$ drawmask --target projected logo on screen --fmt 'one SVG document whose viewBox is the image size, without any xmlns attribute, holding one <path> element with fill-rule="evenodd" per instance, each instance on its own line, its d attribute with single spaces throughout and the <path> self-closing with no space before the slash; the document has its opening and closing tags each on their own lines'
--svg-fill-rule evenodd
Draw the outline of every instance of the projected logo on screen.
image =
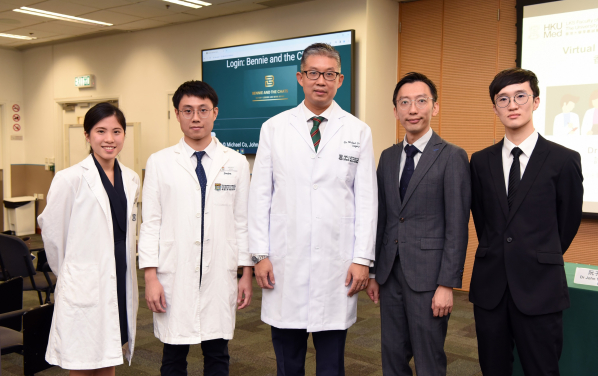
<svg viewBox="0 0 598 376">
<path fill-rule="evenodd" d="M 244 71 L 244 91 L 243 95 L 246 108 L 256 108 L 282 106 L 293 107 L 297 105 L 297 82 L 296 78 L 297 66 L 292 66 L 278 67 L 250 70 Z"/>
<path fill-rule="evenodd" d="M 265 87 L 273 87 L 274 85 L 274 76 L 272 75 L 268 75 L 266 76 L 265 77 Z"/>
</svg>

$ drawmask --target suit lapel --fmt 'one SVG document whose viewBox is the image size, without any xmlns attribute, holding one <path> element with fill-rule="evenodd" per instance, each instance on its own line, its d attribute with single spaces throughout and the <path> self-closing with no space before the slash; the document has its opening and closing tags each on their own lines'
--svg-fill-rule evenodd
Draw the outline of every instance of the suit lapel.
<svg viewBox="0 0 598 376">
<path fill-rule="evenodd" d="M 400 193 L 400 166 L 402 155 L 402 151 L 404 147 L 404 142 L 402 141 L 394 146 L 397 146 L 393 149 L 395 153 L 393 160 L 397 161 L 395 166 L 390 166 L 392 169 L 391 174 L 392 172 L 391 178 L 392 176 L 392 182 L 396 182 L 396 195 L 397 199 L 401 204 Z"/>
<path fill-rule="evenodd" d="M 109 208 L 109 201 L 108 196 L 101 181 L 99 173 L 91 155 L 90 154 L 87 158 L 80 163 L 82 167 L 87 170 L 83 173 L 83 176 L 100 205 L 104 213 L 106 218 L 110 225 L 110 231 L 112 231 L 111 220 L 111 214 Z"/>
<path fill-rule="evenodd" d="M 315 149 L 309 131 L 307 124 L 304 120 L 304 116 L 300 105 L 295 108 L 291 110 L 289 117 L 290 123 L 293 128 L 298 132 L 300 137 L 307 143 L 311 150 L 315 153 Z"/>
<path fill-rule="evenodd" d="M 182 144 L 183 140 L 182 138 L 178 145 L 174 149 L 175 159 L 180 166 L 190 175 L 197 185 L 199 185 L 199 183 L 196 172 L 193 168 L 190 160 L 191 156 L 186 154 L 185 149 Z"/>
<path fill-rule="evenodd" d="M 217 144 L 216 152 L 214 156 L 214 159 L 211 165 L 207 181 L 206 196 L 206 203 L 209 198 L 212 190 L 207 188 L 212 186 L 214 182 L 222 167 L 225 165 L 229 158 L 228 152 L 217 139 L 214 140 Z"/>
<path fill-rule="evenodd" d="M 404 199 L 401 206 L 401 210 L 404 208 L 421 180 L 425 175 L 431 166 L 440 154 L 446 145 L 440 137 L 434 132 L 433 132 L 432 136 L 426 146 L 418 162 L 407 188 Z M 399 186 L 400 184 L 400 175 L 399 177 Z"/>
<path fill-rule="evenodd" d="M 344 124 L 342 119 L 345 117 L 345 112 L 333 101 L 333 108 L 326 126 L 325 130 L 322 134 L 322 138 L 320 144 L 318 148 L 318 154 L 325 146 L 334 136 L 338 131 Z"/>
<path fill-rule="evenodd" d="M 516 193 L 515 199 L 509 213 L 506 225 L 508 226 L 509 223 L 525 198 L 537 176 L 540 171 L 543 164 L 550 152 L 547 147 L 547 142 L 542 136 L 538 135 L 538 139 L 524 172 L 520 183 Z"/>
<path fill-rule="evenodd" d="M 497 199 L 505 217 L 507 219 L 509 212 L 504 173 L 502 157 L 502 150 L 504 142 L 504 139 L 492 147 L 491 146 L 489 158 L 490 170 L 495 187 L 498 196 Z"/>
</svg>

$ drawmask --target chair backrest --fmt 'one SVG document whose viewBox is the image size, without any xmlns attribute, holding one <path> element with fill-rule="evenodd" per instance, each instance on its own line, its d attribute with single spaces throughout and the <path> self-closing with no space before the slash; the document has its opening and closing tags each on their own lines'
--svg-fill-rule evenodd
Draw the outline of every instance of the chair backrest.
<svg viewBox="0 0 598 376">
<path fill-rule="evenodd" d="M 33 265 L 27 245 L 19 238 L 15 236 L 0 234 L 0 258 L 3 268 L 7 275 L 2 276 L 6 279 L 12 278 L 20 276 L 27 279 L 32 274 L 36 274 Z"/>
<path fill-rule="evenodd" d="M 45 358 L 49 337 L 54 309 L 54 304 L 47 304 L 29 311 L 23 315 L 23 341 L 24 375 L 33 375 L 53 366 L 46 362 Z"/>
<path fill-rule="evenodd" d="M 0 282 L 0 314 L 21 310 L 23 307 L 23 277 L 17 277 L 5 282 Z M 21 316 L 9 318 L 4 319 L 0 322 L 0 326 L 6 327 L 17 331 L 21 331 Z"/>
</svg>

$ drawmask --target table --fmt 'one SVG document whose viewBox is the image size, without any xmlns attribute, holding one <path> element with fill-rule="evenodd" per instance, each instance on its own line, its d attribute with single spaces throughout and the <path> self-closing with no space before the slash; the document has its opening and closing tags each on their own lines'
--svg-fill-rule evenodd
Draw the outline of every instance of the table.
<svg viewBox="0 0 598 376">
<path fill-rule="evenodd" d="M 589 376 L 598 374 L 598 286 L 581 285 L 574 283 L 575 272 L 577 267 L 598 270 L 598 266 L 570 263 L 565 263 L 565 268 L 571 303 L 571 307 L 563 312 L 563 324 L 564 334 L 563 349 L 559 365 L 561 375 Z M 524 376 L 517 353 L 516 348 L 514 352 L 515 358 L 513 376 Z"/>
</svg>

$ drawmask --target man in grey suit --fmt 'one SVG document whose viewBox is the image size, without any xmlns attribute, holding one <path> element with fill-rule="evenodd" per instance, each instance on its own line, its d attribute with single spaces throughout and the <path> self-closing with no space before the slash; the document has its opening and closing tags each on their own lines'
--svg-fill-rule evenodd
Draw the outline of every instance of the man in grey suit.
<svg viewBox="0 0 598 376">
<path fill-rule="evenodd" d="M 394 114 L 406 131 L 404 141 L 383 151 L 377 170 L 379 201 L 375 264 L 367 291 L 372 301 L 381 303 L 382 345 L 382 365 L 384 375 L 413 375 L 408 362 L 414 357 L 417 376 L 446 375 L 447 362 L 444 347 L 449 316 L 453 305 L 453 288 L 461 287 L 468 237 L 468 226 L 471 198 L 470 173 L 467 155 L 463 149 L 440 138 L 430 127 L 431 118 L 438 114 L 437 90 L 433 82 L 424 75 L 412 72 L 404 76 L 398 83 L 393 94 Z"/>
</svg>

